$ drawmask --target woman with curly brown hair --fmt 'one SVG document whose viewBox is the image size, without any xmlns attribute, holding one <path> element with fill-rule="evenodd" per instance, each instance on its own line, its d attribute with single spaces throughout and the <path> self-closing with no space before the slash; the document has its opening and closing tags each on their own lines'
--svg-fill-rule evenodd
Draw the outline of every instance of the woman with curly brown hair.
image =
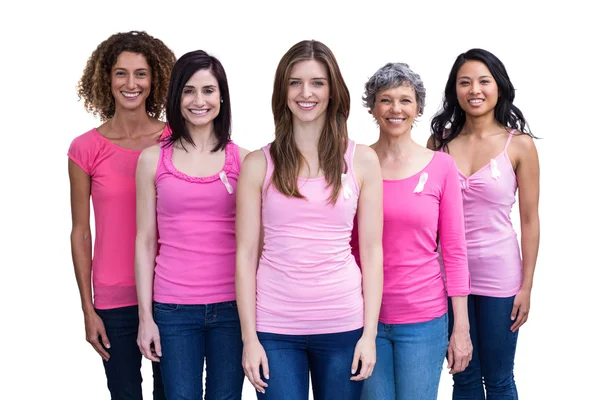
<svg viewBox="0 0 600 400">
<path fill-rule="evenodd" d="M 78 93 L 88 111 L 102 120 L 103 124 L 74 139 L 68 151 L 72 220 L 71 245 L 74 266 L 81 299 L 87 340 L 103 359 L 109 389 L 113 400 L 142 399 L 141 354 L 136 342 L 139 321 L 134 271 L 134 254 L 136 231 L 135 200 L 135 174 L 138 158 L 142 150 L 154 144 L 169 132 L 168 126 L 158 119 L 163 114 L 167 95 L 170 73 L 176 59 L 174 54 L 162 41 L 142 32 L 132 31 L 113 35 L 99 45 L 89 58 L 78 86 Z M 154 381 L 154 399 L 165 399 L 158 364 L 153 363 Z M 90 195 L 94 207 L 95 235 L 93 258 L 90 223 Z"/>
</svg>

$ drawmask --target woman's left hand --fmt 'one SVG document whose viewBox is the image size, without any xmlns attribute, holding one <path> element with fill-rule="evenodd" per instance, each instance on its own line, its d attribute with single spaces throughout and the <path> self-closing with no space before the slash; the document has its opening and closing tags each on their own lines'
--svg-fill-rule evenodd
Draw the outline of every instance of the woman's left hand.
<svg viewBox="0 0 600 400">
<path fill-rule="evenodd" d="M 511 320 L 514 322 L 510 329 L 512 332 L 516 332 L 527 320 L 530 309 L 530 301 L 531 291 L 526 289 L 522 288 L 515 297 L 511 314 Z"/>
<path fill-rule="evenodd" d="M 351 372 L 353 376 L 349 379 L 353 381 L 361 381 L 366 379 L 371 376 L 376 362 L 376 348 L 375 339 L 366 337 L 363 335 L 356 344 L 353 359 Z M 354 376 L 359 368 L 359 360 L 360 362 L 360 369 L 359 374 Z"/>
</svg>

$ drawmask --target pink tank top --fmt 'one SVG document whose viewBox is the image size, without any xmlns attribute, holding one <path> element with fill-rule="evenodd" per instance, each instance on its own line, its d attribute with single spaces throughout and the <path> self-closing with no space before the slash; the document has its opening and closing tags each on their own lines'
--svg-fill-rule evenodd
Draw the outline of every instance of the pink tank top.
<svg viewBox="0 0 600 400">
<path fill-rule="evenodd" d="M 216 175 L 205 177 L 191 177 L 176 169 L 172 161 L 173 146 L 161 147 L 156 176 L 156 198 L 159 252 L 156 258 L 154 285 L 154 300 L 162 303 L 185 304 L 209 304 L 235 300 L 235 227 L 236 189 L 240 168 L 239 147 L 230 141 L 225 148 L 226 159 L 223 169 Z"/>
<path fill-rule="evenodd" d="M 256 320 L 257 331 L 270 333 L 299 335 L 335 333 L 360 329 L 363 325 L 363 301 L 360 271 L 351 252 L 350 241 L 359 193 L 359 187 L 353 171 L 354 142 L 350 141 L 345 156 L 347 173 L 342 175 L 342 190 L 336 204 L 327 204 L 331 192 L 324 177 L 298 179 L 299 189 L 306 199 L 287 197 L 278 192 L 271 182 L 273 164 L 269 151 L 270 145 L 263 148 L 267 162 L 267 171 L 263 185 L 262 206 L 262 221 L 264 229 L 264 246 L 257 272 Z"/>
<path fill-rule="evenodd" d="M 522 261 L 517 237 L 510 218 L 511 209 L 514 203 L 517 186 L 516 176 L 506 150 L 514 133 L 514 129 L 510 134 L 503 151 L 486 165 L 468 177 L 459 171 L 460 182 L 462 187 L 468 260 L 471 277 L 471 294 L 495 297 L 511 297 L 519 291 L 522 281 Z"/>
</svg>

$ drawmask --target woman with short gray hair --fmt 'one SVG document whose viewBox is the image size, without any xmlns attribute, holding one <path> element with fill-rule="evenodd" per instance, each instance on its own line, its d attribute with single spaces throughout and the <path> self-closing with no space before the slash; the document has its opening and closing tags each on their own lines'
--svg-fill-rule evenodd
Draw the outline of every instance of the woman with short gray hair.
<svg viewBox="0 0 600 400">
<path fill-rule="evenodd" d="M 436 399 L 444 356 L 448 354 L 450 372 L 455 373 L 465 369 L 472 355 L 466 299 L 470 289 L 467 261 L 461 191 L 457 169 L 451 157 L 445 153 L 432 151 L 416 143 L 410 136 L 415 119 L 423 114 L 425 102 L 425 89 L 421 78 L 404 63 L 388 63 L 377 71 L 365 85 L 364 104 L 379 126 L 379 139 L 371 146 L 378 155 L 384 178 L 384 222 L 383 240 L 384 262 L 384 288 L 376 341 L 378 361 L 371 377 L 365 383 L 361 398 L 366 400 L 415 399 L 427 400 Z M 454 329 L 448 341 L 448 296 L 450 296 L 455 317 Z M 447 281 L 443 279 L 437 252 L 439 236 Z M 353 235 L 353 252 L 359 261 L 358 239 Z"/>
</svg>

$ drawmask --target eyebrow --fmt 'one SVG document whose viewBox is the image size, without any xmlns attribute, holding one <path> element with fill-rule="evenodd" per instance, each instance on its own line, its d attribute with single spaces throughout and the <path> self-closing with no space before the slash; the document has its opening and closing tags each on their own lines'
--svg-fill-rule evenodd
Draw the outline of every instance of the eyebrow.
<svg viewBox="0 0 600 400">
<path fill-rule="evenodd" d="M 215 88 L 218 86 L 214 85 L 206 85 L 201 87 L 204 89 L 209 88 Z M 184 88 L 195 88 L 195 86 L 191 85 L 185 85 Z"/>
<path fill-rule="evenodd" d="M 118 70 L 128 71 L 127 70 L 127 69 L 123 67 L 117 67 L 116 66 L 115 71 Z M 148 68 L 137 68 L 139 69 L 135 69 L 135 71 L 148 71 Z"/>
<path fill-rule="evenodd" d="M 469 76 L 462 76 L 457 79 L 473 79 Z M 485 75 L 481 76 L 478 77 L 480 78 L 491 78 L 491 76 Z"/>
<path fill-rule="evenodd" d="M 327 80 L 327 78 L 319 77 L 315 77 L 317 78 L 311 78 L 311 80 Z M 290 77 L 289 80 L 303 80 L 300 78 Z"/>
</svg>

